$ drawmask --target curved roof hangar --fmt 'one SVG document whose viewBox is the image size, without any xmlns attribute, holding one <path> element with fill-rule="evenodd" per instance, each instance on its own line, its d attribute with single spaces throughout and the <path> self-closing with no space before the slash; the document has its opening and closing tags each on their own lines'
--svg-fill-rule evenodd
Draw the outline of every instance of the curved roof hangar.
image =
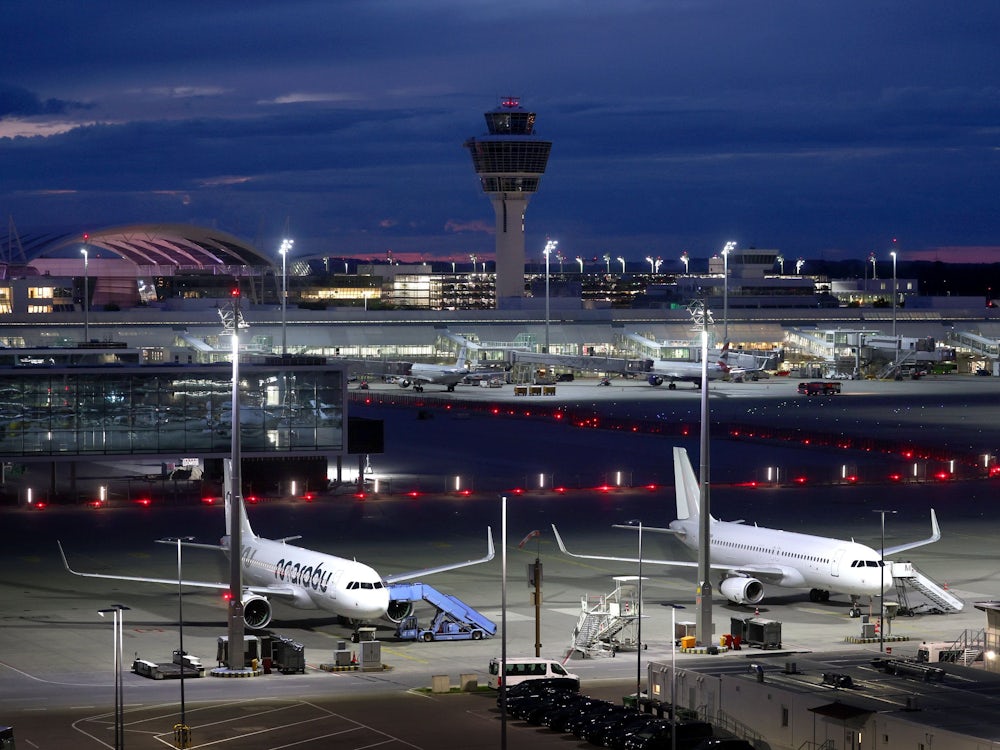
<svg viewBox="0 0 1000 750">
<path fill-rule="evenodd" d="M 197 268 L 234 265 L 251 266 L 273 266 L 274 262 L 255 248 L 232 235 L 216 229 L 180 224 L 139 224 L 103 229 L 83 235 L 76 233 L 26 239 L 21 245 L 28 261 L 40 258 L 64 257 L 67 251 L 77 254 L 82 247 L 96 248 L 141 266 L 154 265 Z"/>
</svg>

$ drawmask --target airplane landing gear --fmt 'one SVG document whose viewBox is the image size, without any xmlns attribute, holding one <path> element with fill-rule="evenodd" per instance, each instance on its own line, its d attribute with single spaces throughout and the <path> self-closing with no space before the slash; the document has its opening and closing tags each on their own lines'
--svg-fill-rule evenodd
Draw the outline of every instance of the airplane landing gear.
<svg viewBox="0 0 1000 750">
<path fill-rule="evenodd" d="M 676 388 L 676 383 L 674 382 L 670 382 L 668 385 L 668 389 L 673 390 L 677 389 Z"/>
<path fill-rule="evenodd" d="M 414 391 L 422 393 L 424 389 L 422 385 L 416 384 L 414 386 Z"/>
<path fill-rule="evenodd" d="M 447 386 L 447 391 L 450 392 L 454 392 L 455 390 L 455 385 L 453 384 L 451 384 Z"/>
<path fill-rule="evenodd" d="M 810 590 L 809 597 L 811 602 L 825 602 L 829 601 L 830 595 L 829 591 L 815 588 Z"/>
<path fill-rule="evenodd" d="M 851 601 L 851 608 L 849 612 L 850 617 L 857 618 L 861 616 L 861 609 L 859 605 L 858 596 L 852 594 Z"/>
</svg>

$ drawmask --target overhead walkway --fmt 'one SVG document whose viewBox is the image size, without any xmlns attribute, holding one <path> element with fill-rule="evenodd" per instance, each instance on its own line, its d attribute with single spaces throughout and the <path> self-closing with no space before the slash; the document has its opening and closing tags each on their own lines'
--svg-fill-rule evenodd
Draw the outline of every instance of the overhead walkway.
<svg viewBox="0 0 1000 750">
<path fill-rule="evenodd" d="M 958 612 L 964 608 L 964 603 L 944 588 L 920 572 L 909 562 L 891 562 L 891 571 L 896 587 L 901 614 L 911 614 L 917 609 L 909 604 L 908 588 L 916 591 L 928 600 L 932 604 L 932 609 L 943 613 Z"/>
<path fill-rule="evenodd" d="M 989 338 L 969 332 L 961 331 L 953 331 L 948 334 L 948 342 L 957 348 L 961 348 L 966 350 L 973 354 L 995 359 L 1000 358 L 1000 343 L 997 339 Z"/>
<path fill-rule="evenodd" d="M 433 606 L 437 611 L 431 622 L 439 624 L 450 622 L 462 628 L 479 629 L 489 637 L 495 635 L 497 628 L 496 624 L 470 606 L 453 596 L 441 592 L 429 585 L 417 582 L 418 583 L 395 583 L 388 586 L 391 602 L 415 603 L 423 601 Z"/>
</svg>

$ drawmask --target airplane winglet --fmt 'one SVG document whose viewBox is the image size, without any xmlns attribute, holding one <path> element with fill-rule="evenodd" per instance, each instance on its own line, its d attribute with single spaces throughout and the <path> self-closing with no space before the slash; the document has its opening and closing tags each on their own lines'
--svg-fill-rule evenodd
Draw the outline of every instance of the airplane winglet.
<svg viewBox="0 0 1000 750">
<path fill-rule="evenodd" d="M 57 545 L 59 549 L 60 553 L 65 569 L 70 573 L 76 575 L 82 575 L 75 571 L 69 566 L 67 558 L 63 549 L 61 545 L 61 541 L 57 539 Z"/>
<path fill-rule="evenodd" d="M 941 537 L 941 531 L 937 519 L 935 509 L 930 509 L 931 527 L 931 536 L 923 540 L 903 544 L 888 548 L 883 551 L 883 557 L 930 544 L 939 541 Z"/>
<path fill-rule="evenodd" d="M 492 535 L 492 528 L 487 526 L 487 554 L 481 558 L 438 566 L 430 568 L 383 576 L 383 580 L 390 584 L 403 581 L 411 580 L 418 577 L 430 575 L 475 565 L 491 561 L 495 556 L 495 548 Z"/>
</svg>

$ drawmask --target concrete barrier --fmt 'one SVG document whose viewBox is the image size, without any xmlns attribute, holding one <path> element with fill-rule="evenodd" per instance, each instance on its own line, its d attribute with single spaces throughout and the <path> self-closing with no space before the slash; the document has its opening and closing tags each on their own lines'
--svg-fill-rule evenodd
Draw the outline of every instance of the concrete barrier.
<svg viewBox="0 0 1000 750">
<path fill-rule="evenodd" d="M 450 677 L 447 675 L 432 675 L 432 693 L 446 693 L 450 692 Z"/>
</svg>

